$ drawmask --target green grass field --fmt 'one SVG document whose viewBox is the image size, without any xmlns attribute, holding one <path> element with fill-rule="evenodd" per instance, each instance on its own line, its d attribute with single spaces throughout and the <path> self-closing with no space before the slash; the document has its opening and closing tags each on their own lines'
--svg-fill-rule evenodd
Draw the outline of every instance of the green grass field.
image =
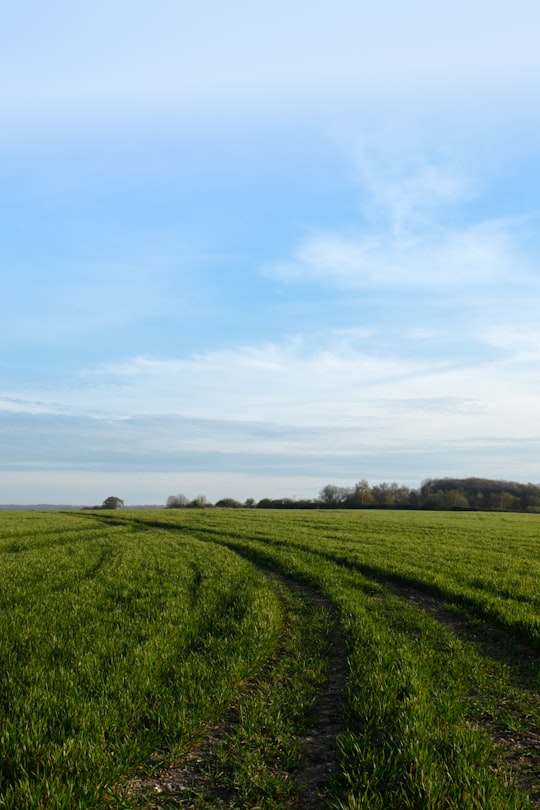
<svg viewBox="0 0 540 810">
<path fill-rule="evenodd" d="M 373 511 L 179 510 L 53 513 L 0 513 L 1 618 L 0 807 L 21 810 L 92 808 L 332 808 L 336 810 L 430 808 L 502 810 L 540 806 L 540 575 L 540 517 L 520 514 Z"/>
</svg>

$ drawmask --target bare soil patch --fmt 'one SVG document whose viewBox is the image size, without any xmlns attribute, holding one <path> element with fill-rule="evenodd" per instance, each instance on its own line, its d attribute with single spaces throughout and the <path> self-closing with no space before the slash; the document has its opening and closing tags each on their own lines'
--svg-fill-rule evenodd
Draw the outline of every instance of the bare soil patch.
<svg viewBox="0 0 540 810">
<path fill-rule="evenodd" d="M 289 775 L 296 789 L 295 795 L 286 806 L 291 810 L 320 810 L 327 805 L 324 798 L 337 771 L 337 738 L 343 729 L 341 710 L 346 688 L 347 664 L 344 638 L 333 608 L 329 601 L 308 587 L 288 577 L 265 568 L 266 572 L 280 580 L 289 589 L 301 590 L 321 608 L 334 615 L 327 682 L 318 697 L 314 722 L 301 738 L 302 758 L 298 772 Z M 224 745 L 239 720 L 238 709 L 233 706 L 219 723 L 208 729 L 204 738 L 175 766 L 131 781 L 126 791 L 129 797 L 147 810 L 179 807 L 194 810 L 205 807 L 226 808 L 234 798 L 229 792 L 215 787 L 215 778 L 211 781 L 208 774 L 210 764 L 219 747 Z M 264 670 L 268 671 L 283 652 L 279 648 Z M 264 676 L 264 672 L 244 685 L 244 689 L 255 688 L 258 679 Z"/>
<path fill-rule="evenodd" d="M 329 673 L 326 685 L 319 697 L 316 722 L 303 738 L 303 757 L 301 766 L 295 776 L 295 781 L 301 790 L 292 806 L 298 810 L 315 810 L 324 806 L 324 798 L 332 778 L 336 776 L 337 766 L 337 739 L 343 731 L 343 723 L 341 715 L 341 708 L 344 700 L 348 667 L 347 663 L 345 642 L 339 623 L 335 617 L 332 639 L 332 651 L 329 663 Z M 329 603 L 317 593 L 311 596 L 326 609 L 331 610 Z"/>
</svg>

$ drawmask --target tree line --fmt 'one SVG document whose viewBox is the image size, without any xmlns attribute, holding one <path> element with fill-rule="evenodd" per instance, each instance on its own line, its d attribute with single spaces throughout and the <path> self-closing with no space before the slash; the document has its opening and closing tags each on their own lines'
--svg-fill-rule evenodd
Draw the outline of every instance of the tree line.
<svg viewBox="0 0 540 810">
<path fill-rule="evenodd" d="M 397 509 L 467 510 L 540 512 L 540 485 L 482 478 L 470 478 L 460 479 L 448 478 L 427 479 L 416 489 L 394 483 L 385 482 L 371 486 L 367 480 L 361 480 L 350 488 L 327 484 L 315 499 L 264 498 L 256 502 L 251 498 L 241 502 L 233 498 L 223 498 L 212 505 L 203 494 L 191 500 L 182 494 L 168 496 L 166 508 L 234 508 L 325 509 L 339 508 L 346 509 L 390 508 Z"/>
</svg>

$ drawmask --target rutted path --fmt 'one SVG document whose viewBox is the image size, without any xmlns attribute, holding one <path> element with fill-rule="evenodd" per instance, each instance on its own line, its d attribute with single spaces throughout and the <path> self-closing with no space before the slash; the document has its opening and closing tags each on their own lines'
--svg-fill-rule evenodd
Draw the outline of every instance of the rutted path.
<svg viewBox="0 0 540 810">
<path fill-rule="evenodd" d="M 399 597 L 406 599 L 438 622 L 450 628 L 460 638 L 476 647 L 481 654 L 508 668 L 511 680 L 515 685 L 532 691 L 537 689 L 540 664 L 540 655 L 533 646 L 491 626 L 483 619 L 470 620 L 445 608 L 441 600 L 416 588 L 385 581 L 385 586 Z M 481 726 L 492 737 L 499 752 L 500 759 L 511 775 L 513 783 L 528 796 L 532 806 L 540 808 L 540 727 L 531 727 L 530 717 L 526 712 L 515 719 L 519 722 L 520 730 L 512 730 L 492 718 L 482 717 Z"/>
<path fill-rule="evenodd" d="M 397 596 L 407 600 L 441 624 L 450 627 L 459 638 L 474 645 L 480 653 L 508 670 L 511 684 L 536 696 L 536 716 L 538 716 L 538 692 L 540 665 L 540 654 L 533 645 L 512 635 L 502 627 L 490 624 L 485 618 L 468 618 L 444 608 L 444 600 L 411 585 L 404 584 L 373 570 L 369 566 L 359 565 L 344 559 L 337 559 L 331 554 L 320 554 L 320 556 L 345 568 L 358 570 L 366 579 L 381 585 Z M 484 716 L 478 724 L 492 738 L 499 753 L 499 764 L 510 774 L 513 784 L 528 796 L 532 807 L 540 807 L 540 725 L 530 718 L 526 706 L 514 712 L 514 719 L 519 730 L 509 730 L 508 725 L 492 717 Z"/>
<path fill-rule="evenodd" d="M 289 775 L 294 788 L 293 795 L 282 806 L 288 810 L 317 810 L 326 806 L 324 799 L 330 783 L 337 772 L 337 738 L 342 731 L 341 708 L 344 698 L 347 673 L 347 663 L 344 638 L 333 608 L 330 602 L 312 589 L 266 567 L 258 566 L 266 574 L 275 578 L 291 591 L 301 592 L 320 610 L 325 611 L 333 617 L 326 683 L 318 695 L 312 723 L 299 739 L 302 753 L 299 769 Z M 138 806 L 146 809 L 182 807 L 191 810 L 206 807 L 225 808 L 229 806 L 243 807 L 228 788 L 220 788 L 215 772 L 216 754 L 224 747 L 240 722 L 241 711 L 239 706 L 233 706 L 219 723 L 209 728 L 204 738 L 175 766 L 149 776 L 134 779 L 129 784 L 127 791 L 131 801 L 136 801 Z M 287 652 L 279 648 L 259 674 L 244 685 L 242 695 L 248 695 L 269 675 L 276 664 Z"/>
<path fill-rule="evenodd" d="M 326 789 L 337 769 L 337 739 L 343 730 L 341 710 L 345 694 L 347 673 L 347 661 L 344 637 L 338 621 L 334 614 L 331 656 L 329 660 L 328 676 L 326 684 L 318 699 L 316 722 L 303 739 L 303 757 L 301 767 L 295 775 L 295 780 L 301 791 L 293 806 L 299 810 L 314 810 L 320 806 Z M 295 587 L 304 588 L 319 606 L 332 612 L 331 604 L 321 595 L 295 583 Z"/>
<path fill-rule="evenodd" d="M 501 666 L 501 674 L 509 671 L 508 702 L 514 701 L 511 720 L 507 722 L 504 712 L 497 707 L 482 714 L 486 705 L 481 699 L 471 712 L 472 724 L 490 735 L 500 751 L 498 762 L 493 761 L 493 769 L 509 772 L 517 788 L 529 797 L 532 806 L 540 807 L 540 730 L 537 726 L 538 700 L 534 687 L 538 685 L 538 651 L 484 620 L 456 613 L 439 597 L 428 594 L 421 588 L 399 583 L 382 569 L 376 570 L 311 549 L 311 554 L 324 558 L 346 569 L 352 569 L 430 616 L 440 624 L 450 627 L 456 636 L 475 646 L 481 655 Z M 297 784 L 293 799 L 284 799 L 281 804 L 260 805 L 266 807 L 303 810 L 322 808 L 332 772 L 337 771 L 336 738 L 342 729 L 339 720 L 339 706 L 344 696 L 347 665 L 342 634 L 334 618 L 333 647 L 327 684 L 320 692 L 317 704 L 318 721 L 301 739 L 304 754 L 299 767 L 288 769 L 288 777 Z M 214 787 L 220 776 L 212 765 L 220 748 L 226 745 L 240 723 L 240 712 L 233 707 L 219 726 L 209 730 L 206 739 L 185 758 L 181 766 L 170 770 L 141 785 L 153 790 L 153 798 L 149 798 L 144 807 L 221 808 L 235 807 L 247 810 L 259 805 L 245 803 L 231 792 Z M 260 544 L 260 551 L 253 549 L 240 551 L 241 542 L 226 540 L 224 544 L 281 581 L 290 590 L 299 589 L 321 608 L 335 616 L 330 603 L 292 578 L 268 570 L 270 556 Z M 493 692 L 488 684 L 487 693 L 495 700 L 502 695 L 501 706 L 506 709 L 501 678 Z M 531 715 L 527 715 L 527 701 L 518 706 L 515 697 L 519 688 L 528 693 Z M 265 675 L 264 671 L 245 688 L 256 690 Z M 478 679 L 471 688 L 479 698 Z M 384 591 L 380 590 L 373 598 L 386 599 Z M 155 528 L 171 528 L 160 525 Z"/>
</svg>

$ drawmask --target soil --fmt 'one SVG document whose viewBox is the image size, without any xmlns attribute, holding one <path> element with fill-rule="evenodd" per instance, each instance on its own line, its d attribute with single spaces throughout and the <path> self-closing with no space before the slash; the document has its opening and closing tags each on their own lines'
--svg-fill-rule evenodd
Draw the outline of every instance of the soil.
<svg viewBox="0 0 540 810">
<path fill-rule="evenodd" d="M 303 756 L 299 770 L 292 776 L 298 792 L 288 805 L 289 810 L 321 810 L 326 807 L 325 796 L 329 786 L 337 773 L 337 740 L 343 729 L 341 710 L 346 688 L 347 666 L 345 643 L 339 623 L 335 618 L 328 680 L 318 699 L 315 724 L 302 736 Z M 144 808 L 184 807 L 189 809 L 207 806 L 197 802 L 197 793 L 208 795 L 206 767 L 219 745 L 227 738 L 237 721 L 236 711 L 232 708 L 219 724 L 209 729 L 204 739 L 176 766 L 147 778 L 134 780 L 129 787 L 129 795 L 144 797 Z M 445 608 L 440 599 L 414 588 L 383 582 L 385 586 L 455 632 L 457 636 L 478 646 L 483 654 L 511 666 L 515 681 L 530 688 L 532 673 L 537 672 L 540 659 L 539 652 L 526 643 L 510 639 L 511 653 L 506 643 L 501 643 L 501 632 L 481 621 L 464 618 Z M 512 733 L 486 720 L 481 727 L 492 736 L 499 751 L 499 764 L 511 777 L 514 784 L 528 796 L 532 806 L 540 808 L 540 729 Z M 281 580 L 287 587 L 302 589 L 322 608 L 334 612 L 329 602 L 313 591 L 289 578 L 267 571 Z M 232 798 L 223 792 L 215 795 L 215 807 L 226 807 Z"/>
<path fill-rule="evenodd" d="M 345 695 L 347 672 L 347 661 L 344 637 L 339 623 L 335 617 L 332 640 L 332 653 L 329 663 L 329 676 L 325 687 L 319 696 L 317 710 L 317 722 L 303 738 L 304 753 L 301 765 L 295 776 L 295 782 L 301 789 L 295 801 L 290 806 L 298 810 L 316 810 L 323 807 L 325 791 L 337 772 L 337 739 L 343 731 L 343 724 L 340 711 Z M 331 606 L 323 597 L 310 591 L 311 598 L 331 612 Z"/>
<path fill-rule="evenodd" d="M 318 698 L 314 724 L 301 738 L 303 751 L 301 763 L 297 772 L 291 776 L 296 787 L 295 796 L 287 806 L 291 810 L 320 810 L 327 805 L 324 796 L 337 771 L 337 738 L 343 730 L 341 708 L 344 698 L 347 673 L 347 664 L 344 638 L 338 620 L 334 618 L 331 643 L 331 651 L 327 681 Z M 207 730 L 206 735 L 178 765 L 152 775 L 134 779 L 129 784 L 127 792 L 131 798 L 138 798 L 142 806 L 147 809 L 182 807 L 188 810 L 212 805 L 199 803 L 196 795 L 213 793 L 216 807 L 226 807 L 231 797 L 226 792 L 210 788 L 206 774 L 207 766 L 218 748 L 227 738 L 238 721 L 237 712 L 233 707 L 220 723 Z M 333 607 L 325 598 L 311 589 L 287 577 L 265 569 L 289 588 L 302 590 L 321 608 L 335 614 Z M 253 686 L 248 682 L 246 688 Z"/>
</svg>

